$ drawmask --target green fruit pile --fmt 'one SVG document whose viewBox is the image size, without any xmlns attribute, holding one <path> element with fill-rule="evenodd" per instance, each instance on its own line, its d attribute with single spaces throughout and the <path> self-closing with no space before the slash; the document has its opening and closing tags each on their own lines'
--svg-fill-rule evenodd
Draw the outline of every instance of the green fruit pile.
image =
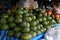
<svg viewBox="0 0 60 40">
<path fill-rule="evenodd" d="M 18 8 L 15 12 L 10 15 L 6 13 L 2 14 L 1 13 L 0 20 L 0 29 L 5 30 L 9 30 L 8 35 L 8 36 L 12 37 L 21 38 L 23 40 L 28 40 L 46 31 L 48 29 L 46 28 L 53 27 L 54 24 L 57 24 L 57 20 L 51 16 L 48 15 L 43 12 L 43 10 L 36 8 L 38 9 L 34 9 L 31 11 L 28 10 L 24 8 L 19 7 L 21 8 Z"/>
</svg>

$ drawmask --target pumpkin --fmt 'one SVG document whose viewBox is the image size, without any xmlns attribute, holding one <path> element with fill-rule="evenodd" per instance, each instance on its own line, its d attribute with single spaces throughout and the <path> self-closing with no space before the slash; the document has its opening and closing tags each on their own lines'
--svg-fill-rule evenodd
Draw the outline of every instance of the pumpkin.
<svg viewBox="0 0 60 40">
<path fill-rule="evenodd" d="M 55 18 L 59 19 L 59 15 L 57 14 L 56 16 L 55 14 Z"/>
<path fill-rule="evenodd" d="M 47 11 L 47 14 L 50 15 L 52 14 L 52 11 Z"/>
</svg>

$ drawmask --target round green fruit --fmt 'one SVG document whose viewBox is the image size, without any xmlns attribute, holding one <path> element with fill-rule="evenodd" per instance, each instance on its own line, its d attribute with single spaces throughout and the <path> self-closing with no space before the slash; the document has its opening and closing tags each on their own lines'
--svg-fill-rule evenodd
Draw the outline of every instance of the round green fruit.
<svg viewBox="0 0 60 40">
<path fill-rule="evenodd" d="M 22 22 L 21 25 L 21 27 L 30 27 L 30 23 L 26 22 Z"/>
<path fill-rule="evenodd" d="M 32 31 L 30 31 L 30 35 L 31 33 L 32 37 L 35 37 L 36 36 L 36 32 Z"/>
<path fill-rule="evenodd" d="M 19 10 L 17 10 L 15 14 L 19 14 L 17 15 L 23 14 L 23 11 Z"/>
<path fill-rule="evenodd" d="M 14 21 L 14 17 L 11 16 L 8 18 L 8 22 L 13 22 Z"/>
<path fill-rule="evenodd" d="M 25 17 L 28 17 L 29 15 L 29 13 L 27 13 L 22 15 Z"/>
<path fill-rule="evenodd" d="M 22 29 L 22 32 L 30 32 L 30 28 L 26 28 L 26 27 Z"/>
<path fill-rule="evenodd" d="M 48 24 L 51 22 L 47 21 Z"/>
<path fill-rule="evenodd" d="M 32 18 L 30 17 L 26 17 L 22 19 L 24 19 L 24 21 L 31 22 L 32 20 Z"/>
<path fill-rule="evenodd" d="M 41 31 L 40 29 L 41 33 L 45 32 L 45 29 L 41 29 Z"/>
<path fill-rule="evenodd" d="M 51 23 L 55 23 L 57 22 L 53 19 L 52 18 Z"/>
<path fill-rule="evenodd" d="M 42 22 L 43 19 L 42 18 L 38 18 L 39 22 Z"/>
<path fill-rule="evenodd" d="M 46 21 L 46 17 L 42 17 L 42 22 Z"/>
<path fill-rule="evenodd" d="M 36 23 L 39 24 L 39 20 L 36 20 Z"/>
<path fill-rule="evenodd" d="M 47 29 L 52 27 L 49 25 L 43 26 Z"/>
<path fill-rule="evenodd" d="M 36 31 L 37 35 L 41 34 L 41 32 L 42 31 L 38 30 Z"/>
<path fill-rule="evenodd" d="M 38 17 L 42 17 L 43 16 L 41 12 L 38 16 Z"/>
<path fill-rule="evenodd" d="M 21 38 L 24 40 L 28 40 L 32 38 L 32 35 L 30 34 L 23 34 Z"/>
<path fill-rule="evenodd" d="M 24 14 L 28 13 L 28 10 L 24 10 L 23 13 L 26 13 Z"/>
<path fill-rule="evenodd" d="M 20 38 L 21 34 L 20 32 L 15 32 L 14 37 L 19 38 Z"/>
<path fill-rule="evenodd" d="M 9 28 L 10 27 L 6 24 L 2 24 L 1 27 L 2 30 L 8 30 Z"/>
<path fill-rule="evenodd" d="M 40 11 L 41 10 L 37 8 L 36 11 Z"/>
<path fill-rule="evenodd" d="M 23 7 L 19 7 L 18 10 L 24 10 L 24 8 Z"/>
<path fill-rule="evenodd" d="M 36 16 L 33 15 L 31 16 L 32 20 L 36 20 Z"/>
<path fill-rule="evenodd" d="M 44 24 L 42 25 L 48 25 L 48 22 L 46 21 L 42 23 Z"/>
<path fill-rule="evenodd" d="M 8 31 L 8 36 L 12 37 L 14 35 L 14 31 L 13 30 L 9 30 L 11 31 Z"/>
<path fill-rule="evenodd" d="M 16 18 L 15 21 L 15 23 L 21 23 L 22 21 L 22 19 L 20 18 Z"/>
<path fill-rule="evenodd" d="M 2 18 L 8 18 L 9 17 L 8 14 L 4 14 L 3 13 Z"/>
<path fill-rule="evenodd" d="M 43 28 L 44 32 L 48 29 L 44 28 Z"/>
<path fill-rule="evenodd" d="M 43 28 L 43 24 L 39 24 L 41 28 Z"/>
<path fill-rule="evenodd" d="M 0 18 L 0 23 L 3 24 L 7 23 L 7 20 L 3 18 L 1 20 Z"/>
<path fill-rule="evenodd" d="M 48 15 L 47 20 L 51 20 L 53 18 L 49 16 Z"/>
<path fill-rule="evenodd" d="M 21 28 L 17 27 L 12 28 L 15 30 L 13 31 L 17 31 L 17 32 L 21 30 Z"/>
<path fill-rule="evenodd" d="M 29 16 L 33 16 L 33 14 L 31 13 L 29 13 Z"/>
<path fill-rule="evenodd" d="M 47 14 L 43 13 L 43 16 L 46 17 L 47 17 Z"/>
<path fill-rule="evenodd" d="M 36 21 L 31 21 L 30 25 L 32 26 L 32 27 L 37 25 Z"/>
<path fill-rule="evenodd" d="M 16 15 L 15 17 L 18 18 L 22 18 L 24 16 L 20 15 Z"/>
<path fill-rule="evenodd" d="M 37 25 L 37 29 L 41 29 L 41 25 Z"/>
<path fill-rule="evenodd" d="M 30 27 L 31 32 L 32 31 L 36 31 L 37 29 L 37 27 Z"/>
<path fill-rule="evenodd" d="M 12 28 L 13 28 L 17 25 L 13 22 L 11 22 L 10 24 L 9 22 L 9 27 Z"/>
</svg>

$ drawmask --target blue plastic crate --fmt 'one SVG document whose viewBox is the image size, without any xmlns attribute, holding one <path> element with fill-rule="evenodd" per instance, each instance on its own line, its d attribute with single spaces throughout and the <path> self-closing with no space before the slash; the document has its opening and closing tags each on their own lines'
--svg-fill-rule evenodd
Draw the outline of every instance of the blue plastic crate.
<svg viewBox="0 0 60 40">
<path fill-rule="evenodd" d="M 19 39 L 7 36 L 7 32 L 9 31 L 6 30 L 0 30 L 0 40 L 22 40 L 20 39 Z M 41 33 L 41 34 L 35 37 L 30 39 L 31 40 L 39 40 L 43 37 L 44 33 Z"/>
</svg>

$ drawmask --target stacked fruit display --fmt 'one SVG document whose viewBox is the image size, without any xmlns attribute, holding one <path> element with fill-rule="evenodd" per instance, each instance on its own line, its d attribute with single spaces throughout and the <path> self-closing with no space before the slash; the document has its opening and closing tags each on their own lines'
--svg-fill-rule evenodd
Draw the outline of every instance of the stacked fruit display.
<svg viewBox="0 0 60 40">
<path fill-rule="evenodd" d="M 21 8 L 18 8 L 15 12 L 10 15 L 6 13 L 0 15 L 0 29 L 5 30 L 10 30 L 8 32 L 8 36 L 12 37 L 21 38 L 23 40 L 28 40 L 46 31 L 48 29 L 46 28 L 53 27 L 53 25 L 58 23 L 58 20 L 52 16 L 55 16 L 53 14 L 49 14 L 49 16 L 47 12 L 46 14 L 45 11 L 41 9 L 36 8 L 38 9 L 34 9 L 31 11 L 28 10 L 20 7 Z"/>
</svg>

